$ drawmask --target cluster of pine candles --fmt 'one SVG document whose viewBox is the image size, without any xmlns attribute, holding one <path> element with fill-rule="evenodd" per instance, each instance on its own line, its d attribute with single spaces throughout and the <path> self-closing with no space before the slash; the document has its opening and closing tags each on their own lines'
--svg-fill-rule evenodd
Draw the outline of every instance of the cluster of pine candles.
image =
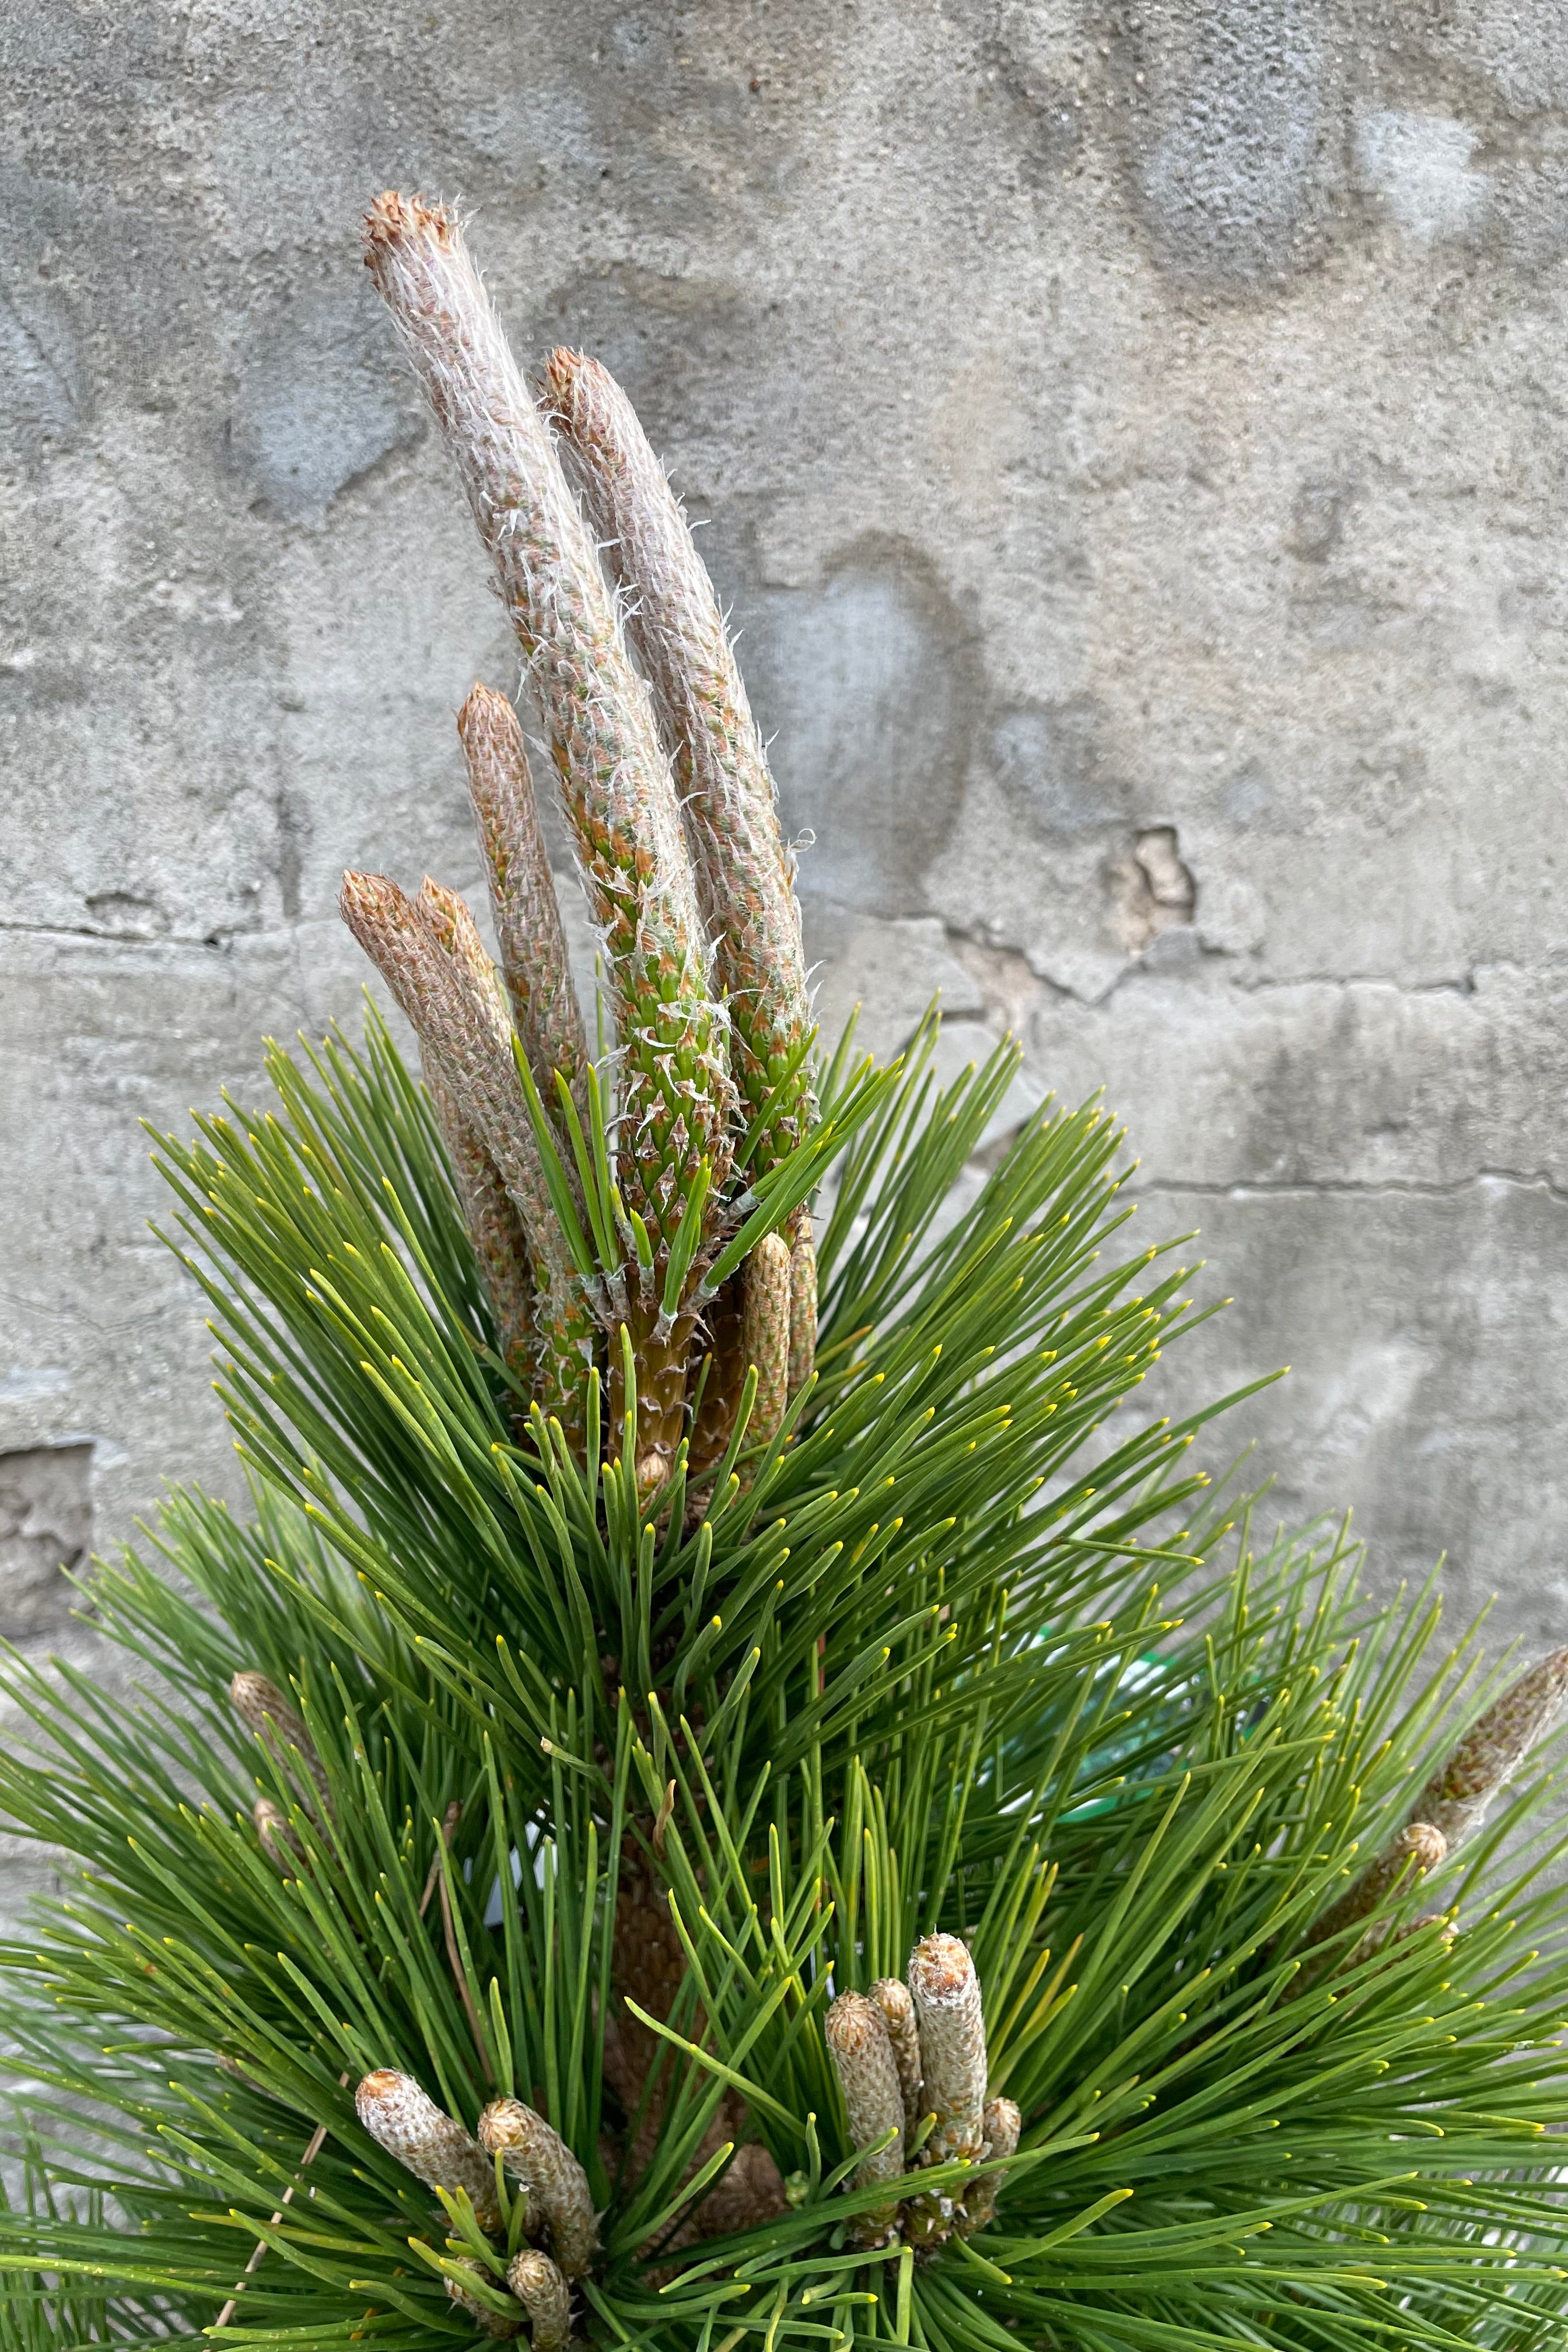
<svg viewBox="0 0 1568 2352">
<path fill-rule="evenodd" d="M 971 1953 L 960 1937 L 938 1931 L 914 1946 L 906 1980 L 889 1977 L 834 1997 L 823 2030 L 843 2098 L 857 2188 L 886 2192 L 855 2214 L 849 2235 L 859 2247 L 901 2243 L 927 2256 L 954 2231 L 966 2238 L 993 2220 L 1008 2158 L 1018 2150 L 1022 2116 L 1011 2098 L 989 2096 L 983 1993 Z M 380 2068 L 361 2079 L 354 2102 L 363 2129 L 435 2194 L 459 2234 L 447 2243 L 447 2294 L 491 2337 L 521 2334 L 525 2313 L 535 2352 L 563 2352 L 572 2336 L 572 2283 L 590 2270 L 598 2239 L 587 2173 L 544 2117 L 513 2096 L 491 2102 L 479 2116 L 477 2141 L 406 2074 Z M 1307 1948 L 1331 1947 L 1352 1929 L 1352 1962 L 1370 1958 L 1392 1929 L 1386 1903 L 1406 1879 L 1420 1879 L 1476 1828 L 1568 1702 L 1568 1646 L 1530 1667 L 1493 1702 L 1418 1794 L 1412 1817 L 1315 1924 Z M 237 1711 L 296 1777 L 302 1801 L 326 1809 L 326 1780 L 304 1726 L 279 1691 L 251 1672 L 231 1686 Z M 788 2204 L 786 2185 L 765 2172 L 749 2186 L 743 2217 L 730 2200 L 707 2217 L 697 2200 L 685 2234 L 764 2220 Z M 933 2191 L 910 2193 L 911 2168 L 958 2162 L 968 2176 Z M 1451 1944 L 1452 1920 L 1440 1913 L 1405 1921 L 1392 1931 L 1403 1937 L 1428 1930 Z M 257 1826 L 264 1841 L 287 1838 L 286 1825 L 268 1800 L 258 1800 Z M 521 2308 L 514 2319 L 484 2291 L 502 2280 Z M 649 1919 L 634 1914 L 627 1942 L 648 1932 Z M 624 1979 L 639 1973 L 631 1950 L 622 1953 Z"/>
<path fill-rule="evenodd" d="M 833 1136 L 800 1150 L 813 1112 L 810 1018 L 799 916 L 770 777 L 713 591 L 666 478 L 623 394 L 602 366 L 563 350 L 545 368 L 546 415 L 536 406 L 449 216 L 389 194 L 369 215 L 367 260 L 456 458 L 545 722 L 603 956 L 617 1056 L 613 1158 L 601 1080 L 576 999 L 520 723 L 505 698 L 477 686 L 458 719 L 502 958 L 498 974 L 461 898 L 428 879 L 414 902 L 384 876 L 346 875 L 342 910 L 419 1036 L 424 1073 L 458 1178 L 508 1361 L 580 1456 L 585 1439 L 586 1367 L 608 1358 L 611 1453 L 630 1462 L 641 1503 L 666 1487 L 683 1442 L 689 1496 L 726 1461 L 742 1405 L 752 1442 L 772 1438 L 813 1367 L 817 1299 L 808 1195 Z M 612 556 L 637 670 L 599 559 Z M 563 467 L 574 459 L 585 515 Z"/>
<path fill-rule="evenodd" d="M 13 1658 L 5 1683 L 39 1744 L 0 1749 L 0 1819 L 80 1865 L 70 1890 L 0 1951 L 0 2029 L 25 2081 L 23 2195 L 0 2210 L 0 2352 L 132 2342 L 408 2352 L 488 2336 L 624 2352 L 1547 2352 L 1568 2312 L 1568 2241 L 1552 2136 L 1567 2116 L 1568 1938 L 1552 1814 L 1568 1655 L 1484 1667 L 1475 1629 L 1444 1653 L 1434 1591 L 1373 1606 L 1342 1528 L 1254 1535 L 1256 1500 L 1209 1484 L 1189 1449 L 1231 1399 L 1136 1423 L 1135 1391 L 1162 1351 L 1202 1318 L 1169 1244 L 1118 1254 L 1121 1134 L 1098 1107 L 1044 1106 L 996 1147 L 1017 1049 L 938 1083 L 934 1012 L 894 1065 L 816 1049 L 791 855 L 720 609 L 680 509 L 623 392 L 595 360 L 560 351 L 528 385 L 449 212 L 388 194 L 367 216 L 366 259 L 458 471 L 518 641 L 602 952 L 592 1022 L 575 996 L 521 721 L 504 695 L 477 685 L 458 717 L 500 961 L 453 890 L 347 874 L 342 910 L 418 1040 L 416 1080 L 384 1024 L 268 1058 L 277 1108 L 204 1117 L 156 1153 L 181 1206 L 174 1244 L 211 1304 L 223 1394 L 253 1486 L 248 1519 L 189 1490 L 83 1589 L 93 1623 L 159 1679 L 119 1706 L 68 1669 Z"/>
</svg>

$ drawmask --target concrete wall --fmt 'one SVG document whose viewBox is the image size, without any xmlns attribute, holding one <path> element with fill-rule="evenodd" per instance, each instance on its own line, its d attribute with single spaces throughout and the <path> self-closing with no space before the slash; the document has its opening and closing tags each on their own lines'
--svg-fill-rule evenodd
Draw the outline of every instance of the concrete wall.
<svg viewBox="0 0 1568 2352">
<path fill-rule="evenodd" d="M 138 1128 L 254 1082 L 260 1035 L 353 1013 L 362 971 L 331 907 L 345 861 L 474 882 L 452 712 L 475 675 L 509 684 L 514 667 L 467 519 L 358 264 L 357 215 L 384 184 L 459 195 L 521 350 L 583 342 L 623 375 L 688 497 L 737 619 L 792 828 L 817 836 L 802 866 L 828 1011 L 859 990 L 889 1045 L 940 982 L 966 1040 L 1017 1025 L 1033 1089 L 1107 1090 L 1142 1152 L 1142 1221 L 1155 1233 L 1202 1225 L 1209 1286 L 1240 1302 L 1169 1369 L 1186 1396 L 1290 1361 L 1294 1377 L 1241 1416 L 1292 1511 L 1352 1502 L 1384 1577 L 1449 1553 L 1461 1600 L 1500 1588 L 1510 1630 L 1563 1637 L 1568 1328 L 1562 521 L 1568 436 L 1568 47 L 1550 0 L 1149 0 L 1098 10 L 1058 0 L 774 0 L 774 5 L 435 0 L 408 11 L 338 0 L 34 0 L 0 22 L 8 121 L 0 172 L 0 725 L 4 725 L 0 1621 L 31 1643 L 59 1630 L 55 1557 L 119 1538 L 167 1475 L 234 1484 L 195 1297 L 144 1229 L 158 1197 Z"/>
</svg>

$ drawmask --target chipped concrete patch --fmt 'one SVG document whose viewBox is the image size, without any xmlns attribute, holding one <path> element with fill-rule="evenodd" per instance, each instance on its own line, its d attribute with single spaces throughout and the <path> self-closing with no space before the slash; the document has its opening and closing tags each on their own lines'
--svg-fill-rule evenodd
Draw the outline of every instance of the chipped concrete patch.
<svg viewBox="0 0 1568 2352">
<path fill-rule="evenodd" d="M 1113 868 L 1110 878 L 1114 926 L 1127 952 L 1141 955 L 1159 936 L 1175 927 L 1193 924 L 1197 903 L 1197 888 L 1194 875 L 1179 856 L 1177 833 L 1173 826 L 1152 826 L 1139 831 L 1131 856 Z"/>
<path fill-rule="evenodd" d="M 1377 197 L 1389 217 L 1411 238 L 1423 245 L 1459 237 L 1479 229 L 1485 217 L 1490 195 L 1489 176 L 1471 164 L 1479 136 L 1472 127 L 1449 116 L 1392 109 L 1373 109 L 1362 111 L 1355 127 L 1355 153 L 1363 185 Z"/>
<path fill-rule="evenodd" d="M 92 1525 L 90 1444 L 80 1442 L 0 1453 L 0 1637 L 13 1643 L 61 1631 L 76 1596 L 64 1573 L 82 1567 L 89 1547 Z"/>
</svg>

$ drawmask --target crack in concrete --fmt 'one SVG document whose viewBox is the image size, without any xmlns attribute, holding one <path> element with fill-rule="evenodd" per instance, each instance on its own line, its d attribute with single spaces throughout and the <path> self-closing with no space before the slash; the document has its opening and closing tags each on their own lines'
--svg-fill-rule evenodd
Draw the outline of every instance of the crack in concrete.
<svg viewBox="0 0 1568 2352">
<path fill-rule="evenodd" d="M 1467 1002 L 1478 992 L 1475 972 L 1431 981 L 1409 981 L 1391 973 L 1278 974 L 1248 971 L 1246 961 L 1227 950 L 1214 948 L 1198 937 L 1190 971 L 1212 971 L 1216 966 L 1228 967 L 1223 977 L 1235 994 L 1247 996 L 1294 990 L 1387 990 L 1403 996 L 1451 995 Z M 1066 983 L 1034 973 L 1040 998 L 1052 995 L 1096 1013 L 1106 1010 L 1123 988 L 1142 978 L 1152 981 L 1185 979 L 1187 972 L 1168 963 L 1151 963 L 1143 954 L 1137 954 L 1098 994 L 1089 995 Z M 1518 969 L 1500 965 L 1489 969 Z"/>
<path fill-rule="evenodd" d="M 238 939 L 293 938 L 295 924 L 255 929 L 240 927 L 199 934 L 170 930 L 154 934 L 109 931 L 84 925 L 38 923 L 0 919 L 0 934 L 68 940 L 85 939 L 118 948 L 142 948 L 157 950 L 180 947 L 223 950 Z"/>
<path fill-rule="evenodd" d="M 1235 984 L 1244 994 L 1297 988 L 1348 988 L 1389 989 L 1404 995 L 1452 994 L 1467 1000 L 1476 993 L 1477 982 L 1474 971 L 1458 977 L 1426 981 L 1407 981 L 1387 972 L 1331 974 L 1303 973 L 1298 975 L 1267 974 L 1247 975 L 1244 971 L 1237 971 Z M 1498 971 L 1511 968 L 1500 965 L 1487 968 Z"/>
<path fill-rule="evenodd" d="M 1139 979 L 1185 978 L 1187 973 L 1166 963 L 1151 962 L 1143 952 L 1131 953 L 1119 971 L 1095 993 L 1037 970 L 1026 949 L 985 937 L 977 928 L 944 919 L 943 927 L 949 951 L 1012 1003 L 1035 1006 L 1053 999 L 1097 1013 L 1107 1009 L 1123 987 Z M 1248 959 L 1206 941 L 1185 919 L 1179 928 L 1191 934 L 1192 971 L 1226 967 L 1224 979 L 1237 994 L 1249 995 L 1298 989 L 1390 990 L 1403 996 L 1451 995 L 1466 1002 L 1477 995 L 1479 973 L 1517 971 L 1521 967 L 1506 959 L 1482 962 L 1458 974 L 1425 980 L 1405 979 L 1392 971 L 1269 972 L 1250 968 Z"/>
<path fill-rule="evenodd" d="M 1526 1172 L 1489 1167 L 1447 1183 L 1413 1179 L 1358 1180 L 1349 1178 L 1253 1180 L 1216 1182 L 1176 1179 L 1156 1180 L 1135 1186 L 1140 1194 L 1165 1193 L 1219 1198 L 1345 1195 L 1350 1197 L 1407 1196 L 1451 1199 L 1490 1183 L 1545 1192 L 1550 1198 L 1568 1205 L 1568 1186 L 1558 1182 L 1543 1171 Z"/>
</svg>

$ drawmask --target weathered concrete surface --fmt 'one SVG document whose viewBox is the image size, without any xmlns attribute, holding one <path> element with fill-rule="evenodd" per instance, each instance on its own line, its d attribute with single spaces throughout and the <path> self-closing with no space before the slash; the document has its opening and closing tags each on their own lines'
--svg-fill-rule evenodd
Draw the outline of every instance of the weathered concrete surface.
<svg viewBox="0 0 1568 2352">
<path fill-rule="evenodd" d="M 1568 1171 L 1564 1164 L 1563 517 L 1568 432 L 1568 57 L 1549 0 L 1151 0 L 1100 10 L 1057 0 L 775 0 L 772 6 L 445 0 L 403 14 L 347 0 L 212 0 L 176 8 L 51 0 L 0 22 L 8 129 L 0 176 L 0 712 L 7 792 L 0 857 L 5 996 L 0 1387 L 0 1616 L 39 1641 L 61 1617 L 38 1547 L 117 1539 L 168 1474 L 235 1483 L 206 1373 L 199 1303 L 144 1230 L 156 1196 L 139 1129 L 254 1079 L 260 1034 L 353 1012 L 360 973 L 330 909 L 345 861 L 474 878 L 451 714 L 476 674 L 506 684 L 514 667 L 464 514 L 357 263 L 356 215 L 387 182 L 461 196 L 519 345 L 584 342 L 622 373 L 706 530 L 796 831 L 827 1009 L 863 992 L 873 1034 L 894 1042 L 937 983 L 975 1043 L 1011 1021 L 1028 1045 L 1026 1092 L 1107 1090 L 1142 1152 L 1142 1223 L 1203 1231 L 1211 1284 L 1240 1302 L 1166 1370 L 1186 1394 L 1289 1361 L 1295 1375 L 1238 1416 L 1294 1510 L 1352 1502 L 1384 1577 L 1449 1552 L 1459 1601 L 1500 1588 L 1509 1628 L 1561 1638 L 1567 1611 Z"/>
</svg>

